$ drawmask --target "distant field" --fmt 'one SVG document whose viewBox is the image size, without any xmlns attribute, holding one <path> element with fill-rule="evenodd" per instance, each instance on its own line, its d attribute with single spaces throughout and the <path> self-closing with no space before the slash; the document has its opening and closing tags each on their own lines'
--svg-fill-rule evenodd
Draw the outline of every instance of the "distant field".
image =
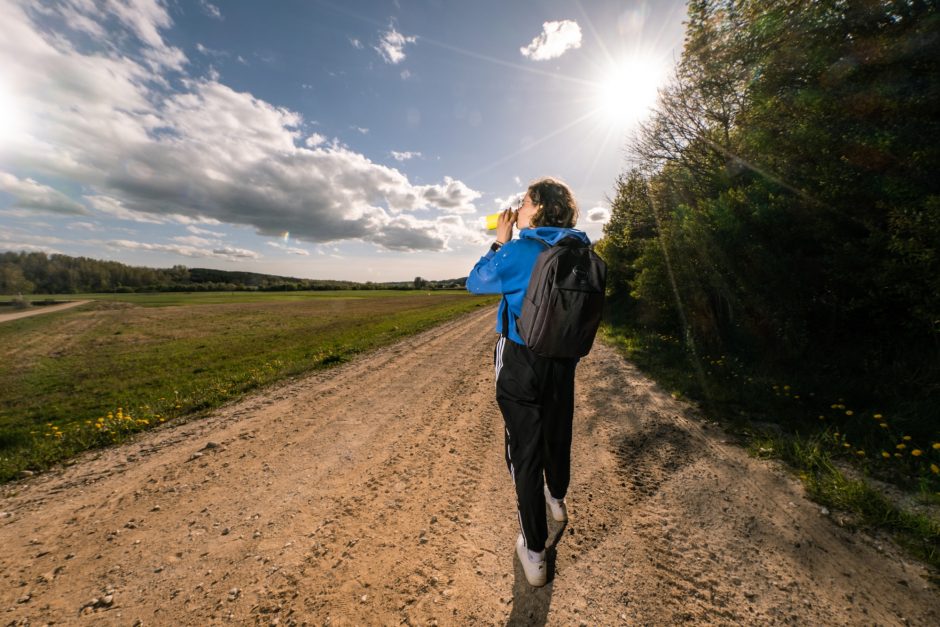
<svg viewBox="0 0 940 627">
<path fill-rule="evenodd" d="M 387 343 L 496 300 L 471 296 L 464 292 L 384 291 L 345 291 L 341 292 L 100 294 L 60 295 L 55 299 L 95 299 L 91 304 L 0 324 L 0 482 L 24 468 L 40 469 L 84 449 L 118 441 L 128 434 L 173 418 L 210 409 L 245 392 L 281 378 L 340 363 L 356 353 Z"/>
<path fill-rule="evenodd" d="M 235 291 L 229 292 L 180 292 L 128 293 L 124 294 L 106 293 L 39 295 L 25 295 L 25 300 L 31 301 L 58 300 L 97 300 L 126 302 L 148 307 L 175 305 L 274 302 L 295 302 L 326 299 L 351 299 L 398 298 L 419 295 L 427 296 L 428 291 L 420 290 L 323 290 L 325 291 L 269 292 Z M 464 294 L 463 290 L 432 291 L 431 295 Z M 9 300 L 9 296 L 1 300 Z"/>
</svg>

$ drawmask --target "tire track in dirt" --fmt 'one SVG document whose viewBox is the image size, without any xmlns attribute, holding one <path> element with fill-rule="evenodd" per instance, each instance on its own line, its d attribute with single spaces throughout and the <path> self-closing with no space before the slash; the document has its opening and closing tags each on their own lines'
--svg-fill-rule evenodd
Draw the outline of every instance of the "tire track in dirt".
<svg viewBox="0 0 940 627">
<path fill-rule="evenodd" d="M 513 489 L 502 457 L 502 420 L 494 399 L 492 362 L 494 309 L 488 307 L 327 371 L 284 383 L 218 410 L 204 420 L 158 429 L 120 447 L 85 455 L 70 467 L 5 486 L 0 519 L 0 607 L 5 623 L 148 624 L 559 624 L 936 624 L 939 603 L 920 566 L 907 562 L 887 541 L 840 529 L 802 497 L 801 486 L 774 464 L 750 459 L 687 406 L 674 400 L 603 344 L 579 365 L 569 525 L 549 527 L 560 538 L 550 554 L 556 578 L 539 591 L 527 587 L 512 552 L 517 529 Z"/>
</svg>

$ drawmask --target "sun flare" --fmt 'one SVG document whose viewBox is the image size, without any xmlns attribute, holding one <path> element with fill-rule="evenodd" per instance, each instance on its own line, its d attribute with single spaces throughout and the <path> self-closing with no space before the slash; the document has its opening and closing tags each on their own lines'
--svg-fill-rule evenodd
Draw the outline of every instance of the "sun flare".
<svg viewBox="0 0 940 627">
<path fill-rule="evenodd" d="M 25 121 L 23 116 L 10 90 L 0 76 L 0 144 L 6 143 L 22 130 L 22 126 Z"/>
<path fill-rule="evenodd" d="M 626 127 L 646 117 L 656 102 L 658 88 L 662 86 L 665 76 L 664 65 L 652 56 L 633 56 L 622 60 L 609 68 L 604 77 L 597 84 L 595 100 L 598 111 L 612 125 Z"/>
</svg>

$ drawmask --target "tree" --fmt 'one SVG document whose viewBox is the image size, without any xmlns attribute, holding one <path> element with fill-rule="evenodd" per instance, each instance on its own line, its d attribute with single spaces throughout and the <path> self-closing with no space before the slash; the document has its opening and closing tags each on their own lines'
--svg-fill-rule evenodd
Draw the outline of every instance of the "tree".
<svg viewBox="0 0 940 627">
<path fill-rule="evenodd" d="M 34 287 L 33 283 L 26 279 L 21 268 L 9 263 L 2 263 L 0 266 L 0 294 L 9 295 L 15 295 L 23 293 L 27 294 L 32 293 Z"/>
</svg>

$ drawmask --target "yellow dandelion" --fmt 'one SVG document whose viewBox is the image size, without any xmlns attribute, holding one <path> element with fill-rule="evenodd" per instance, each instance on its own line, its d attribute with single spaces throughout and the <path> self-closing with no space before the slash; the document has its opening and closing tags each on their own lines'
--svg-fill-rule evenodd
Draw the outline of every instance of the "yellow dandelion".
<svg viewBox="0 0 940 627">
<path fill-rule="evenodd" d="M 846 410 L 844 415 L 851 416 L 854 414 L 853 410 Z"/>
<path fill-rule="evenodd" d="M 799 399 L 800 397 L 800 395 L 794 395 L 793 398 L 795 399 Z"/>
<path fill-rule="evenodd" d="M 832 409 L 837 409 L 839 408 L 838 404 L 833 404 L 829 407 Z"/>
<path fill-rule="evenodd" d="M 818 417 L 820 420 L 824 420 L 825 418 L 825 416 L 824 415 L 819 415 Z"/>
<path fill-rule="evenodd" d="M 865 456 L 865 452 L 862 450 L 857 450 L 856 453 L 859 456 Z"/>
<path fill-rule="evenodd" d="M 901 438 L 905 441 L 909 441 L 912 439 L 911 436 L 906 435 Z"/>
<path fill-rule="evenodd" d="M 786 391 L 790 390 L 790 386 L 788 385 L 784 385 L 783 388 Z"/>
<path fill-rule="evenodd" d="M 935 464 L 931 464 L 930 467 L 932 473 L 935 474 L 940 474 L 940 467 L 939 467 Z"/>
<path fill-rule="evenodd" d="M 940 442 L 936 442 L 932 444 L 932 448 L 935 450 L 940 450 Z"/>
<path fill-rule="evenodd" d="M 882 451 L 881 454 L 882 457 L 886 459 L 890 458 L 891 455 L 887 452 L 886 451 Z"/>
<path fill-rule="evenodd" d="M 844 448 L 849 448 L 851 447 L 850 443 L 846 442 L 843 444 Z"/>
<path fill-rule="evenodd" d="M 875 413 L 873 417 L 874 419 L 879 420 L 882 418 L 882 414 L 878 413 Z"/>
<path fill-rule="evenodd" d="M 894 457 L 896 458 L 900 458 L 903 456 L 899 453 L 894 453 Z"/>
<path fill-rule="evenodd" d="M 901 444 L 896 445 L 896 449 L 901 450 L 902 450 L 906 449 L 906 445 L 903 443 L 899 443 Z"/>
<path fill-rule="evenodd" d="M 912 455 L 916 457 L 918 457 L 922 455 L 923 451 L 922 451 L 919 449 L 913 449 L 911 452 Z"/>
<path fill-rule="evenodd" d="M 888 424 L 886 423 L 880 423 L 879 427 L 880 426 L 882 428 L 888 428 Z"/>
</svg>

